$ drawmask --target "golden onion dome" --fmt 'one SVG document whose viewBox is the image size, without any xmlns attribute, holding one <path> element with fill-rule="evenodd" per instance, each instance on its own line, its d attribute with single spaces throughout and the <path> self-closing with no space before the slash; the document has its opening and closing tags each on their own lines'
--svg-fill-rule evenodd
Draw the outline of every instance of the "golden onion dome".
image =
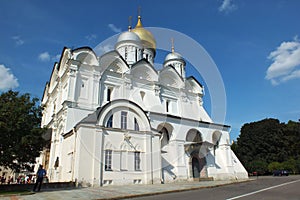
<svg viewBox="0 0 300 200">
<path fill-rule="evenodd" d="M 132 32 L 136 33 L 139 37 L 141 40 L 144 47 L 145 48 L 149 48 L 156 49 L 156 42 L 152 33 L 144 28 L 141 22 L 141 16 L 138 16 L 138 21 L 135 28 L 131 30 L 133 31 Z"/>
</svg>

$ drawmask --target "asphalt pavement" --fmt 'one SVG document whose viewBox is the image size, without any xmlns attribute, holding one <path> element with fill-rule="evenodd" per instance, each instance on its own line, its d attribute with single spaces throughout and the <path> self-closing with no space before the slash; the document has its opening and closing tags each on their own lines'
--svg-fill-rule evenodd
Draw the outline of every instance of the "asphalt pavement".
<svg viewBox="0 0 300 200">
<path fill-rule="evenodd" d="M 0 199 L 7 200 L 18 200 L 54 200 L 63 199 L 65 200 L 74 199 L 122 199 L 131 198 L 161 194 L 177 192 L 184 191 L 195 190 L 203 188 L 209 188 L 221 186 L 248 181 L 250 180 L 231 180 L 233 181 L 228 180 L 226 181 L 219 181 L 181 182 L 162 184 L 146 185 L 142 184 L 136 185 L 122 185 L 124 186 L 113 185 L 101 187 L 93 187 L 83 188 L 64 190 L 45 190 L 41 189 L 41 192 L 32 193 L 25 195 L 20 195 L 4 196 L 0 197 Z"/>
<path fill-rule="evenodd" d="M 254 181 L 250 181 L 237 184 L 232 184 L 221 186 L 223 187 L 204 188 L 196 190 L 187 191 L 170 193 L 156 195 L 152 196 L 148 196 L 133 198 L 127 198 L 133 200 L 155 200 L 159 199 L 166 200 L 197 200 L 201 199 L 210 200 L 269 200 L 300 200 L 300 175 L 294 176 L 289 176 L 275 177 L 269 176 L 259 177 L 252 180 Z"/>
</svg>

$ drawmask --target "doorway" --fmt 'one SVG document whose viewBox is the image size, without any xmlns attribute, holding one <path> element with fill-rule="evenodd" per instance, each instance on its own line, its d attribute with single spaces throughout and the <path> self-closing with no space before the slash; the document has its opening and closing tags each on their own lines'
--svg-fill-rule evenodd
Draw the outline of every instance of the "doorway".
<svg viewBox="0 0 300 200">
<path fill-rule="evenodd" d="M 200 167 L 199 160 L 195 157 L 193 157 L 192 160 L 192 166 L 193 178 L 200 178 Z"/>
</svg>

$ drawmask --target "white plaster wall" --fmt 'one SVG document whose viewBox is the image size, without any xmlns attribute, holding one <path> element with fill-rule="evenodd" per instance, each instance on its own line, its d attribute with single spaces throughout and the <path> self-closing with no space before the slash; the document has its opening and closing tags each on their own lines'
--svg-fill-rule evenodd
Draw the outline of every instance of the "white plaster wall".
<svg viewBox="0 0 300 200">
<path fill-rule="evenodd" d="M 77 132 L 77 137 L 78 153 L 75 155 L 79 157 L 78 158 L 76 168 L 77 166 L 77 172 L 75 176 L 78 182 L 84 186 L 100 185 L 100 175 L 101 159 L 102 159 L 100 154 L 102 146 L 101 143 L 102 134 L 93 127 L 80 127 Z"/>
<path fill-rule="evenodd" d="M 80 121 L 87 116 L 94 111 L 89 110 L 85 110 L 78 108 L 69 108 L 67 109 L 66 120 L 64 132 L 68 132 L 73 129 L 74 126 Z"/>
<path fill-rule="evenodd" d="M 152 183 L 152 176 L 154 182 L 160 182 L 160 171 L 161 167 L 160 160 L 160 151 L 154 150 L 154 146 L 159 145 L 159 139 L 157 135 L 152 139 L 152 155 L 151 152 L 151 135 L 134 132 L 130 132 L 127 134 L 131 137 L 130 140 L 130 148 L 126 152 L 127 157 L 126 164 L 126 170 L 124 170 L 121 164 L 122 160 L 121 156 L 124 151 L 121 151 L 121 147 L 124 142 L 124 136 L 122 132 L 107 131 L 105 135 L 105 144 L 111 143 L 112 147 L 112 171 L 103 171 L 103 181 L 104 185 L 113 184 L 127 184 Z M 141 169 L 139 171 L 135 171 L 134 166 L 134 153 L 136 150 L 140 151 L 141 161 L 140 165 Z M 105 147 L 102 152 L 104 154 Z"/>
<path fill-rule="evenodd" d="M 218 148 L 213 153 L 213 146 L 207 151 L 201 147 L 201 152 L 205 155 L 207 164 L 207 169 L 208 177 L 212 177 L 217 180 L 230 179 L 234 179 L 236 175 L 233 169 L 234 165 L 233 165 L 230 146 L 226 143 L 229 141 L 229 133 L 226 131 L 218 129 L 214 126 L 209 126 L 199 127 L 199 123 L 179 119 L 177 120 L 171 120 L 168 118 L 163 118 L 162 116 L 154 115 L 150 115 L 151 123 L 152 127 L 157 128 L 159 124 L 163 122 L 171 124 L 173 128 L 174 128 L 168 145 L 165 146 L 163 150 L 168 152 L 162 155 L 165 160 L 172 165 L 171 171 L 173 174 L 165 172 L 164 176 L 166 181 L 172 181 L 175 173 L 178 179 L 183 178 L 181 179 L 188 178 L 190 175 L 188 170 L 189 168 L 189 163 L 184 151 L 184 147 L 183 145 L 187 134 L 189 130 L 193 129 L 197 129 L 201 134 L 203 141 L 208 141 L 206 142 L 212 143 L 212 134 L 216 131 L 220 132 L 221 136 Z M 243 170 L 239 164 L 237 163 L 236 171 L 240 171 L 243 172 Z M 245 177 L 244 175 L 240 175 L 237 177 Z M 185 160 L 183 165 L 181 160 Z M 177 152 L 175 154 L 171 152 Z"/>
<path fill-rule="evenodd" d="M 73 164 L 75 157 L 75 136 L 74 134 L 64 139 L 62 145 L 62 153 L 60 159 L 60 166 L 62 167 L 61 176 L 61 180 L 59 180 L 65 182 L 70 181 L 75 181 L 73 180 L 74 170 L 74 162 Z"/>
</svg>

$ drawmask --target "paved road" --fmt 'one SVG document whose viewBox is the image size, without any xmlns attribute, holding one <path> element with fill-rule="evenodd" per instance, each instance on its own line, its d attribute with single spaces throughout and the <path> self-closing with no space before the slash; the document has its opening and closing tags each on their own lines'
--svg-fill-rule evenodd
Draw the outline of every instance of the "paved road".
<svg viewBox="0 0 300 200">
<path fill-rule="evenodd" d="M 298 174 L 297 176 L 279 177 L 260 177 L 256 180 L 248 182 L 230 185 L 223 186 L 214 188 L 207 188 L 196 190 L 165 194 L 159 195 L 149 196 L 137 198 L 133 198 L 132 200 L 155 200 L 159 199 L 164 200 L 182 200 L 186 199 L 193 200 L 191 199 L 220 200 L 235 200 L 233 199 L 244 200 L 262 199 L 267 200 L 282 200 L 286 199 L 291 200 L 300 200 L 300 177 Z"/>
<path fill-rule="evenodd" d="M 67 190 L 59 189 L 61 190 L 53 189 L 44 189 L 42 188 L 41 192 L 34 193 L 30 193 L 27 195 L 18 195 L 18 194 L 11 196 L 0 196 L 1 200 L 39 200 L 59 200 L 57 199 L 70 200 L 94 199 L 101 200 L 127 198 L 147 195 L 151 195 L 161 193 L 167 193 L 177 191 L 189 190 L 202 188 L 223 186 L 227 184 L 240 183 L 247 180 L 240 180 L 236 181 L 230 180 L 225 181 L 203 181 L 193 182 L 187 181 L 164 184 L 159 184 L 147 185 L 143 184 L 131 185 L 113 185 L 102 187 L 94 187 L 71 189 Z"/>
<path fill-rule="evenodd" d="M 189 182 L 180 182 L 165 184 L 143 185 L 144 184 L 122 186 L 114 185 L 102 187 L 96 187 L 82 188 L 67 190 L 42 190 L 42 192 L 33 193 L 26 195 L 0 196 L 0 200 L 18 200 L 54 200 L 61 199 L 65 200 L 98 199 L 121 199 L 137 196 L 143 196 L 134 200 L 157 199 L 165 200 L 172 199 L 182 200 L 186 199 L 190 200 L 195 199 L 231 200 L 264 199 L 280 200 L 285 199 L 300 200 L 300 175 L 297 176 L 279 177 L 260 177 L 256 180 L 252 180 L 244 182 L 236 181 L 211 181 Z M 153 194 L 161 193 L 161 195 L 153 195 Z M 173 193 L 176 191 L 183 191 L 181 192 Z M 153 196 L 145 196 L 143 195 L 151 195 Z"/>
</svg>

